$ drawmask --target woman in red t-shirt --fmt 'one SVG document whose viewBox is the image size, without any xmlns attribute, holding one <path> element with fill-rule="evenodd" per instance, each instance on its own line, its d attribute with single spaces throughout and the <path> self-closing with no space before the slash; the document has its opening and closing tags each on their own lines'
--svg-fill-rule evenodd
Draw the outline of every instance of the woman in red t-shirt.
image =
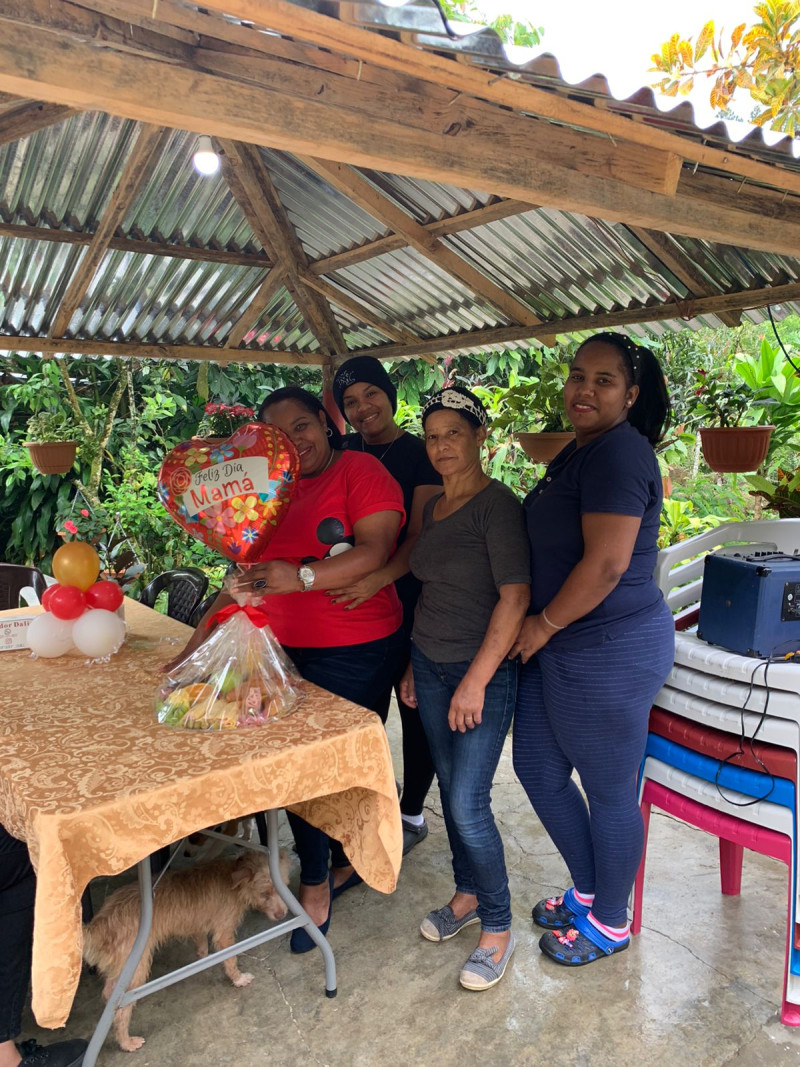
<svg viewBox="0 0 800 1067">
<path fill-rule="evenodd" d="M 318 399 L 305 390 L 290 386 L 271 393 L 261 405 L 258 418 L 281 429 L 293 443 L 300 457 L 300 479 L 287 514 L 258 563 L 247 568 L 237 584 L 242 591 L 266 581 L 261 608 L 267 612 L 273 632 L 304 678 L 339 696 L 373 710 L 388 708 L 387 694 L 403 654 L 402 610 L 393 586 L 387 586 L 355 612 L 333 601 L 326 591 L 354 583 L 387 563 L 405 516 L 402 489 L 380 462 L 370 455 L 340 451 L 341 438 Z M 346 858 L 340 844 L 292 813 L 288 814 L 301 864 L 299 900 L 324 934 L 328 930 L 332 898 L 361 881 Z M 222 593 L 199 625 L 181 658 L 200 644 L 205 632 L 205 620 L 232 600 Z M 307 933 L 300 928 L 291 934 L 292 951 L 303 952 L 315 947 Z"/>
</svg>

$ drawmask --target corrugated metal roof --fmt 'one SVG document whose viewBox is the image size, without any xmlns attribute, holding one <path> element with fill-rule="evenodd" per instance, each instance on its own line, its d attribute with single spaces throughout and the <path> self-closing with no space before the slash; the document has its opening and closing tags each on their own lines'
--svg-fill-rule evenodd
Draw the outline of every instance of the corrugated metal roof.
<svg viewBox="0 0 800 1067">
<path fill-rule="evenodd" d="M 105 255 L 68 329 L 69 338 L 221 347 L 265 278 L 265 267 L 165 255 L 168 245 L 264 258 L 260 243 L 221 176 L 200 177 L 190 163 L 197 135 L 175 130 L 168 138 L 151 173 L 126 212 L 116 236 L 161 245 L 157 255 L 117 246 Z M 693 292 L 624 225 L 548 208 L 533 207 L 527 212 L 440 236 L 442 243 L 557 331 L 559 322 L 574 317 L 685 301 Z M 135 122 L 86 112 L 0 148 L 0 223 L 91 235 L 97 229 L 134 141 Z M 414 43 L 575 99 L 593 102 L 686 137 L 722 146 L 731 144 L 730 128 L 721 122 L 700 130 L 688 102 L 664 113 L 650 90 L 643 89 L 625 101 L 615 101 L 601 75 L 571 87 L 563 81 L 554 58 L 540 55 L 519 66 L 511 61 L 493 31 L 454 27 L 451 36 L 432 0 L 387 6 L 374 0 L 350 0 L 346 16 Z M 331 272 L 330 280 L 391 325 L 428 339 L 511 324 L 507 315 L 417 250 L 405 246 Z M 287 153 L 260 148 L 262 158 L 310 262 L 384 238 L 388 228 Z M 0 235 L 0 332 L 25 336 L 46 336 L 86 246 Z M 800 280 L 800 258 L 748 251 L 691 238 L 668 238 L 677 258 L 691 265 L 707 293 L 722 293 Z M 472 211 L 494 200 L 485 192 L 372 171 L 362 172 L 375 188 L 421 227 Z M 284 287 L 260 310 L 256 308 L 243 344 L 247 349 L 317 351 L 320 345 Z M 751 156 L 799 170 L 789 138 L 776 142 L 753 129 L 736 146 Z M 333 311 L 350 350 L 380 346 L 392 338 L 332 302 Z M 633 335 L 686 328 L 687 323 L 678 318 L 655 325 L 626 327 Z M 339 9 L 334 0 L 302 0 L 302 6 L 330 13 Z M 24 102 L 0 95 L 0 114 Z M 719 325 L 717 317 L 695 319 L 691 325 Z M 744 317 L 758 322 L 762 311 L 748 311 Z M 478 345 L 461 351 L 488 351 L 490 346 Z"/>
</svg>

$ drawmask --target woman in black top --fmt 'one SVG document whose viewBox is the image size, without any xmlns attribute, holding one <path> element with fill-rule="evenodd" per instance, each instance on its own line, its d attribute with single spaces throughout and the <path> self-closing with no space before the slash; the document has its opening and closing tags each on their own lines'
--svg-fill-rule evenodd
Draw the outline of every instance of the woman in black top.
<svg viewBox="0 0 800 1067">
<path fill-rule="evenodd" d="M 393 581 L 402 605 L 406 643 L 404 661 L 394 681 L 402 727 L 403 751 L 403 790 L 400 804 L 403 823 L 403 854 L 426 837 L 429 830 L 422 814 L 424 801 L 432 783 L 434 771 L 427 740 L 416 708 L 410 707 L 400 699 L 399 684 L 410 658 L 410 635 L 421 584 L 409 571 L 409 555 L 420 529 L 424 505 L 441 488 L 441 478 L 431 466 L 423 442 L 397 425 L 394 417 L 397 406 L 397 392 L 382 364 L 375 357 L 363 356 L 348 360 L 337 372 L 333 386 L 334 398 L 343 415 L 356 432 L 344 437 L 344 448 L 373 454 L 402 487 L 407 521 L 398 534 L 398 549 L 385 567 L 357 583 L 330 593 L 354 609 Z"/>
</svg>

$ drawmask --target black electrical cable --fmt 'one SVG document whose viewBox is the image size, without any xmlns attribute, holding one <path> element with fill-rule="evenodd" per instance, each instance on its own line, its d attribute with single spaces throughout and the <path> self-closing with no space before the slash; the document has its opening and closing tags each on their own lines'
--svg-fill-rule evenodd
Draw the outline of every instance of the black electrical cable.
<svg viewBox="0 0 800 1067">
<path fill-rule="evenodd" d="M 800 375 L 800 367 L 794 361 L 787 351 L 777 330 L 773 316 L 771 306 L 767 305 L 768 316 L 774 333 L 780 347 L 785 357 L 798 375 Z"/>
<path fill-rule="evenodd" d="M 768 799 L 775 790 L 775 777 L 755 752 L 754 743 L 763 725 L 767 714 L 771 692 L 768 681 L 768 671 L 770 663 L 774 662 L 770 657 L 758 662 L 751 673 L 749 688 L 747 694 L 740 710 L 740 736 L 737 750 L 719 761 L 714 783 L 721 798 L 727 803 L 736 807 L 747 807 Z M 762 768 L 757 772 L 767 775 L 769 779 L 769 788 L 764 795 L 742 802 L 725 795 L 722 789 L 730 787 L 720 785 L 719 778 L 724 767 L 732 760 L 745 754 L 744 742 L 749 740 L 750 757 Z M 764 706 L 752 735 L 748 739 L 745 728 L 744 713 L 754 691 L 756 674 L 760 667 L 764 667 L 764 681 L 765 695 Z"/>
</svg>

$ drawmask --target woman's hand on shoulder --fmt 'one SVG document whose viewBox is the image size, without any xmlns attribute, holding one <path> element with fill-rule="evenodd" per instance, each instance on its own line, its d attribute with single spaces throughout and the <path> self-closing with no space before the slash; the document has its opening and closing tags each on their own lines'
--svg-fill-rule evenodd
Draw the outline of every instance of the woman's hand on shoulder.
<svg viewBox="0 0 800 1067">
<path fill-rule="evenodd" d="M 523 665 L 548 642 L 554 631 L 548 627 L 540 615 L 526 616 L 509 654 L 509 659 L 513 659 L 519 656 Z"/>
<path fill-rule="evenodd" d="M 455 691 L 451 700 L 448 718 L 448 723 L 451 730 L 463 733 L 480 725 L 485 697 L 485 685 L 471 681 L 465 674 Z"/>
<path fill-rule="evenodd" d="M 375 595 L 387 584 L 382 575 L 382 571 L 378 570 L 356 582 L 344 587 L 329 590 L 328 595 L 332 598 L 332 602 L 336 604 L 347 604 L 346 610 L 352 610 Z"/>
</svg>

